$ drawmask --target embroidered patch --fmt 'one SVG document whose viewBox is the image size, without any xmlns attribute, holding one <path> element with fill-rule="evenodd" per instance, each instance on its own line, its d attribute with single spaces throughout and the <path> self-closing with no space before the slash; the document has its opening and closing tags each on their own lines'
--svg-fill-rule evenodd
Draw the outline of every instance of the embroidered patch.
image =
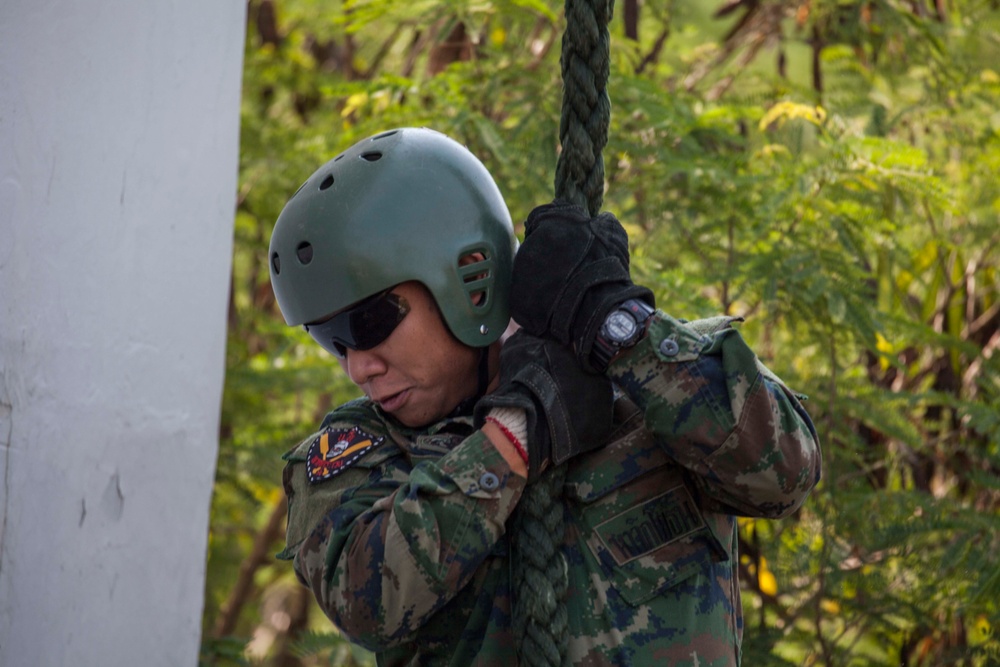
<svg viewBox="0 0 1000 667">
<path fill-rule="evenodd" d="M 310 483 L 314 484 L 330 479 L 348 468 L 355 463 L 364 455 L 384 442 L 385 436 L 374 436 L 357 427 L 350 429 L 336 429 L 328 428 L 311 443 L 308 452 L 307 476 Z"/>
<path fill-rule="evenodd" d="M 596 532 L 619 565 L 625 564 L 658 548 L 676 541 L 704 527 L 704 520 L 686 488 L 679 486 L 611 518 L 596 527 Z"/>
</svg>

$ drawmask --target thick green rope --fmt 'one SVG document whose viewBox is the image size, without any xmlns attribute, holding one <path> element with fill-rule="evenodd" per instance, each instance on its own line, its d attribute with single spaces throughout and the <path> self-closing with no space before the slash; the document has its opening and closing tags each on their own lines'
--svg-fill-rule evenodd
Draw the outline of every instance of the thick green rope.
<svg viewBox="0 0 1000 667">
<path fill-rule="evenodd" d="M 513 621 L 515 636 L 518 642 L 519 664 L 534 667 L 558 667 L 567 663 L 568 620 L 565 599 L 568 583 L 567 565 L 561 546 L 565 527 L 561 499 L 561 491 L 565 477 L 565 465 L 549 472 L 526 489 L 519 503 L 514 545 L 513 589 L 514 595 Z"/>
<path fill-rule="evenodd" d="M 611 108 L 607 88 L 610 65 L 608 25 L 613 13 L 613 0 L 565 0 L 567 26 L 562 41 L 561 64 L 564 88 L 560 126 L 561 153 L 558 161 L 555 180 L 556 197 L 584 206 L 595 216 L 599 211 L 603 200 L 604 176 L 603 149 L 607 142 Z M 514 546 L 514 630 L 519 649 L 519 663 L 533 667 L 560 667 L 570 664 L 568 653 L 568 621 L 565 599 L 568 587 L 568 568 L 561 546 L 564 540 L 565 526 L 561 497 L 566 473 L 564 465 L 545 474 L 526 489 L 519 504 Z"/>
<path fill-rule="evenodd" d="M 608 28 L 613 12 L 613 0 L 566 0 L 565 7 L 567 26 L 562 42 L 561 67 L 564 87 L 560 125 L 560 139 L 562 150 L 557 165 L 555 181 L 556 196 L 587 208 L 595 216 L 600 210 L 603 199 L 604 181 L 604 166 L 602 151 L 607 142 L 611 111 L 611 106 L 607 88 L 610 66 L 610 38 Z"/>
</svg>

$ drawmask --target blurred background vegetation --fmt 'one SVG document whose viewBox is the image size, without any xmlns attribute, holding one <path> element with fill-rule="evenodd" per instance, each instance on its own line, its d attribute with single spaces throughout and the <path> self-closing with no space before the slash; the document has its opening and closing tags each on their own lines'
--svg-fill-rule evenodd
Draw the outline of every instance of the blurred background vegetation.
<svg viewBox="0 0 1000 667">
<path fill-rule="evenodd" d="M 948 0 L 619 0 L 612 26 L 612 126 L 607 150 L 607 209 L 619 215 L 631 233 L 636 279 L 654 288 L 661 308 L 688 319 L 723 312 L 746 316 L 742 331 L 773 370 L 805 394 L 822 438 L 825 478 L 802 510 L 784 521 L 740 521 L 746 665 L 1000 665 L 1000 224 L 1000 2 Z M 495 175 L 516 222 L 553 195 L 561 88 L 558 57 L 564 22 L 562 6 L 552 0 L 249 0 L 243 93 L 241 160 L 220 455 L 213 503 L 203 628 L 202 665 L 371 665 L 371 657 L 343 642 L 275 553 L 284 545 L 280 455 L 312 431 L 329 408 L 358 394 L 330 357 L 280 318 L 270 289 L 265 256 L 272 225 L 287 198 L 319 166 L 364 136 L 396 126 L 431 126 L 465 143 Z"/>
</svg>

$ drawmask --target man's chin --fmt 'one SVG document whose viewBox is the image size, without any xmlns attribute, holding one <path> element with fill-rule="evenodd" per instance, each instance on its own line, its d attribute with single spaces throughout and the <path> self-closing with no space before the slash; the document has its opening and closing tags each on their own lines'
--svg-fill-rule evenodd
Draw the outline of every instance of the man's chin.
<svg viewBox="0 0 1000 667">
<path fill-rule="evenodd" d="M 419 428 L 430 425 L 440 419 L 432 415 L 428 415 L 429 411 L 413 404 L 412 397 L 408 397 L 408 400 L 394 410 L 388 409 L 385 404 L 381 403 L 379 405 L 383 412 L 389 415 L 397 422 L 408 428 Z"/>
</svg>

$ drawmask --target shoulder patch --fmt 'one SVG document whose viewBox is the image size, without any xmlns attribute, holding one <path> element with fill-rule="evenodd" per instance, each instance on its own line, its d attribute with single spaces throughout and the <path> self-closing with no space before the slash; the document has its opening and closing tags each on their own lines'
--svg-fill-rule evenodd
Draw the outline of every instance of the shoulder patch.
<svg viewBox="0 0 1000 667">
<path fill-rule="evenodd" d="M 310 444 L 307 457 L 307 476 L 310 484 L 318 483 L 332 478 L 355 463 L 368 452 L 385 442 L 385 436 L 375 436 L 358 427 L 346 429 L 336 429 L 328 427 Z"/>
</svg>

